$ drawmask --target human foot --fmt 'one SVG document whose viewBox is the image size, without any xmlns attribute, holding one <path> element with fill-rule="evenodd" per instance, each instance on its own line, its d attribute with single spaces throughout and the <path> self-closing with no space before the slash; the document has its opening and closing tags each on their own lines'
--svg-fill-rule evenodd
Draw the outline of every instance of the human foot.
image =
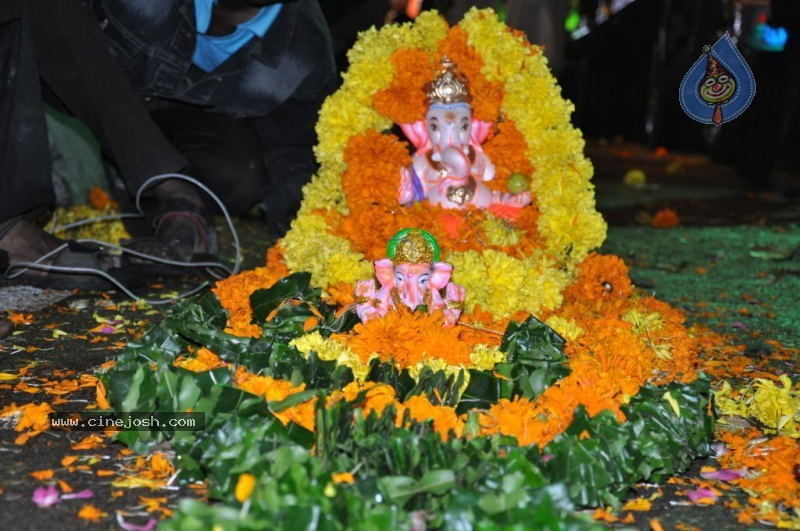
<svg viewBox="0 0 800 531">
<path fill-rule="evenodd" d="M 16 283 L 56 289 L 108 289 L 114 286 L 103 274 L 120 274 L 120 258 L 108 254 L 101 248 L 78 243 L 73 241 L 65 242 L 24 220 L 20 220 L 0 238 L 0 250 L 4 256 L 5 262 L 2 267 L 5 279 Z"/>
<path fill-rule="evenodd" d="M 152 217 L 153 229 L 156 236 L 166 247 L 173 258 L 184 261 L 191 261 L 196 255 L 212 255 L 218 253 L 218 239 L 213 220 L 193 187 L 185 182 L 173 179 L 166 181 L 155 188 L 156 207 Z"/>
</svg>

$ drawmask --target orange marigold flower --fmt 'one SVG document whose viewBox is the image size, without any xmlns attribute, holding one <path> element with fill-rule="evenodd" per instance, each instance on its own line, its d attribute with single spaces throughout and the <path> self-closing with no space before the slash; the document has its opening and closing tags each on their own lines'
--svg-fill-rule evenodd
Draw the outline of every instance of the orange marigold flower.
<svg viewBox="0 0 800 531">
<path fill-rule="evenodd" d="M 482 58 L 475 48 L 468 43 L 468 32 L 457 25 L 449 31 L 447 36 L 439 44 L 439 53 L 450 58 L 467 78 L 470 92 L 472 99 L 473 116 L 479 120 L 492 122 L 498 119 L 503 99 L 504 91 L 503 83 L 497 82 L 489 82 L 481 72 L 484 65 Z"/>
<path fill-rule="evenodd" d="M 250 304 L 250 295 L 256 290 L 262 288 L 268 288 L 287 274 L 285 268 L 277 267 L 261 267 L 246 271 L 217 282 L 212 290 L 222 306 L 228 313 L 228 325 L 227 332 L 242 337 L 261 337 L 261 328 L 251 323 L 252 315 Z"/>
<path fill-rule="evenodd" d="M 492 189 L 507 192 L 507 181 L 509 176 L 514 173 L 520 173 L 525 175 L 530 179 L 535 171 L 527 155 L 528 146 L 523 136 L 516 127 L 514 120 L 507 119 L 496 125 L 495 132 L 484 144 L 482 148 L 495 165 L 496 173 L 496 178 L 485 184 Z"/>
<path fill-rule="evenodd" d="M 337 284 L 329 286 L 326 289 L 328 297 L 326 301 L 341 308 L 345 308 L 355 303 L 355 294 L 353 285 L 349 283 L 337 283 Z"/>
<path fill-rule="evenodd" d="M 401 141 L 394 134 L 384 134 L 371 130 L 363 134 L 351 137 L 344 151 L 344 159 L 348 168 L 341 177 L 342 188 L 350 208 L 359 210 L 365 206 L 373 203 L 376 198 L 388 199 L 397 204 L 397 191 L 400 181 L 400 168 L 411 164 L 411 157 L 408 152 L 406 143 Z"/>
<path fill-rule="evenodd" d="M 363 384 L 353 381 L 340 390 L 336 390 L 332 391 L 327 400 L 328 405 L 332 404 L 342 399 L 351 402 L 355 401 L 359 393 L 366 391 L 364 402 L 361 407 L 364 416 L 366 417 L 374 410 L 379 417 L 388 405 L 395 403 L 396 395 L 394 388 L 389 385 L 372 382 L 367 382 Z"/>
<path fill-rule="evenodd" d="M 234 376 L 234 382 L 236 386 L 255 395 L 262 396 L 269 401 L 280 401 L 295 393 L 305 390 L 305 384 L 303 383 L 298 386 L 294 386 L 288 381 L 280 379 L 275 379 L 268 376 L 261 376 L 250 373 L 242 366 L 237 366 Z"/>
<path fill-rule="evenodd" d="M 721 441 L 727 444 L 729 450 L 719 458 L 721 467 L 732 469 L 746 468 L 752 472 L 730 482 L 752 494 L 748 502 L 758 519 L 768 521 L 777 524 L 786 518 L 786 514 L 778 511 L 775 507 L 784 506 L 791 512 L 800 510 L 800 499 L 797 495 L 800 490 L 800 480 L 795 472 L 800 465 L 800 447 L 795 439 L 787 436 L 763 437 L 763 433 L 754 427 L 742 433 L 723 431 L 717 434 Z"/>
<path fill-rule="evenodd" d="M 29 403 L 18 406 L 14 403 L 10 404 L 0 411 L 0 418 L 14 416 L 16 419 L 15 431 L 22 433 L 15 440 L 15 444 L 20 445 L 25 444 L 29 438 L 49 429 L 50 425 L 49 414 L 54 412 L 50 404 L 43 402 L 39 404 Z"/>
<path fill-rule="evenodd" d="M 97 448 L 104 444 L 104 440 L 101 435 L 95 434 L 90 434 L 78 442 L 73 444 L 71 448 L 75 450 L 89 450 Z"/>
<path fill-rule="evenodd" d="M 453 432 L 457 438 L 462 436 L 464 424 L 464 420 L 457 415 L 452 407 L 433 405 L 426 395 L 416 395 L 406 400 L 403 404 L 399 406 L 396 419 L 396 423 L 400 425 L 407 409 L 411 419 L 417 422 L 424 422 L 432 419 L 434 429 L 441 437 L 445 442 L 450 437 L 450 433 Z"/>
<path fill-rule="evenodd" d="M 225 365 L 225 362 L 214 353 L 205 347 L 201 347 L 197 352 L 194 357 L 180 356 L 172 363 L 174 365 L 196 373 L 212 370 Z"/>
<path fill-rule="evenodd" d="M 292 395 L 305 390 L 305 383 L 295 386 L 286 380 L 276 379 L 266 376 L 260 376 L 247 372 L 242 366 L 238 366 L 234 375 L 234 383 L 239 388 L 259 396 L 263 396 L 268 401 L 280 401 Z M 275 416 L 283 423 L 294 422 L 310 430 L 314 430 L 314 410 L 317 399 L 312 399 L 295 406 L 291 407 L 279 412 L 274 412 Z"/>
<path fill-rule="evenodd" d="M 353 352 L 357 354 L 363 363 L 367 363 L 371 356 L 376 353 L 382 361 L 391 362 L 401 369 L 413 366 L 427 358 L 441 358 L 451 365 L 470 365 L 471 346 L 460 339 L 461 327 L 444 327 L 442 315 L 438 312 L 432 315 L 420 312 L 410 312 L 403 309 L 395 311 L 391 311 L 384 317 L 357 324 L 349 334 L 336 334 L 335 337 L 343 340 Z"/>
<path fill-rule="evenodd" d="M 566 301 L 594 301 L 607 298 L 623 299 L 631 295 L 634 290 L 628 274 L 628 269 L 623 260 L 615 255 L 603 255 L 596 253 L 590 253 L 578 268 L 578 276 L 575 282 L 565 290 L 564 295 Z"/>
<path fill-rule="evenodd" d="M 670 208 L 665 208 L 656 212 L 652 220 L 651 225 L 656 228 L 672 228 L 677 226 L 680 224 L 680 220 L 676 211 Z"/>
<path fill-rule="evenodd" d="M 27 325 L 32 323 L 35 321 L 35 317 L 33 314 L 29 314 L 21 312 L 7 311 L 8 319 L 15 325 Z"/>
<path fill-rule="evenodd" d="M 535 444 L 545 445 L 541 442 L 545 439 L 544 435 L 548 422 L 539 415 L 543 412 L 530 401 L 524 398 L 517 397 L 513 400 L 503 399 L 490 406 L 489 410 L 480 414 L 479 420 L 482 433 L 486 435 L 499 434 L 514 436 L 520 446 Z"/>
<path fill-rule="evenodd" d="M 43 470 L 39 470 L 29 473 L 30 476 L 40 481 L 47 480 L 53 478 L 54 473 L 52 469 L 45 469 Z"/>
<path fill-rule="evenodd" d="M 90 189 L 89 196 L 89 203 L 91 207 L 97 210 L 104 210 L 110 208 L 114 209 L 118 207 L 118 203 L 112 200 L 109 195 L 104 189 L 95 186 Z"/>
<path fill-rule="evenodd" d="M 423 50 L 416 48 L 399 48 L 392 54 L 390 61 L 393 67 L 394 74 L 392 82 L 387 88 L 376 93 L 373 98 L 373 108 L 396 123 L 410 123 L 424 118 L 426 107 L 424 85 L 435 78 L 438 69 L 430 55 Z"/>
</svg>

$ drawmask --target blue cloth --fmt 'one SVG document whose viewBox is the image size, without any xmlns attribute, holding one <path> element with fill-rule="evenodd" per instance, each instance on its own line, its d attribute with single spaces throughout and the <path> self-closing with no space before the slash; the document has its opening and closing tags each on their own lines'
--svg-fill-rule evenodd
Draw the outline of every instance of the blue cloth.
<svg viewBox="0 0 800 531">
<path fill-rule="evenodd" d="M 263 37 L 277 17 L 283 5 L 279 3 L 261 8 L 258 14 L 250 20 L 238 25 L 235 31 L 229 35 L 219 36 L 211 36 L 206 34 L 211 21 L 212 9 L 217 0 L 194 0 L 197 35 L 196 44 L 193 56 L 193 63 L 204 71 L 209 72 L 213 70 L 246 44 L 254 37 Z"/>
</svg>

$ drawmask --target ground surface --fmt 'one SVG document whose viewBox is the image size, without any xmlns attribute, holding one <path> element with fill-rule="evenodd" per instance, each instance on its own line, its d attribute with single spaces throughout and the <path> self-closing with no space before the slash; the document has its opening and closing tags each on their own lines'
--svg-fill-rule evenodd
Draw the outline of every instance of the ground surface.
<svg viewBox="0 0 800 531">
<path fill-rule="evenodd" d="M 599 252 L 617 254 L 628 263 L 635 284 L 685 311 L 690 322 L 700 323 L 730 335 L 731 341 L 745 344 L 754 358 L 768 358 L 771 350 L 766 340 L 776 340 L 789 347 L 800 348 L 800 306 L 795 299 L 800 290 L 800 201 L 777 192 L 754 192 L 728 168 L 711 164 L 705 157 L 683 154 L 656 154 L 644 146 L 614 142 L 592 142 L 586 151 L 595 164 L 598 206 L 609 223 L 608 239 Z M 118 529 L 117 516 L 140 525 L 165 514 L 179 497 L 199 493 L 169 484 L 170 471 L 126 453 L 121 445 L 108 442 L 82 449 L 74 447 L 91 433 L 46 431 L 20 446 L 13 441 L 20 434 L 0 422 L 0 529 Z M 0 310 L 17 310 L 15 332 L 0 340 L 0 411 L 11 404 L 48 403 L 58 411 L 78 411 L 95 400 L 92 372 L 161 316 L 158 309 L 137 307 L 118 295 L 22 292 L 0 288 Z M 636 513 L 631 527 L 649 529 L 651 518 L 657 518 L 664 529 L 747 529 L 736 522 L 735 513 L 721 504 L 698 507 L 679 494 L 681 485 L 641 485 L 633 495 L 650 496 L 660 488 L 663 496 L 655 498 L 650 512 Z M 64 481 L 76 492 L 90 488 L 93 498 L 65 500 L 48 508 L 39 508 L 30 500 L 35 489 L 52 481 L 35 479 L 30 472 L 52 470 L 54 479 Z M 256 221 L 240 221 L 237 226 L 244 244 L 245 268 L 261 264 L 269 240 Z M 681 224 L 672 228 L 652 228 L 651 219 L 663 208 L 674 209 Z M 648 179 L 639 189 L 624 184 L 624 174 L 631 169 L 642 169 Z M 798 377 L 797 358 L 783 361 L 774 369 Z M 100 510 L 95 522 L 77 515 L 88 503 Z M 168 287 L 153 287 L 156 297 L 186 286 L 172 280 Z M 696 462 L 683 476 L 694 477 L 704 462 Z"/>
</svg>

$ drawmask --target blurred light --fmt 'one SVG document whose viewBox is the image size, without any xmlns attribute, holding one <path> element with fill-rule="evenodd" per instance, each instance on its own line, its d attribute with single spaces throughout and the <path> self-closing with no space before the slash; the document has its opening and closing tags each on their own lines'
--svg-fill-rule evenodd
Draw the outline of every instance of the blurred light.
<svg viewBox="0 0 800 531">
<path fill-rule="evenodd" d="M 572 33 L 577 30 L 580 24 L 581 20 L 580 14 L 577 9 L 571 9 L 568 14 L 566 18 L 564 27 L 567 32 Z"/>
<path fill-rule="evenodd" d="M 761 51 L 780 52 L 784 50 L 788 37 L 788 33 L 786 29 L 782 27 L 773 28 L 764 22 L 759 22 L 755 27 L 753 32 L 749 41 L 750 46 Z"/>
</svg>

